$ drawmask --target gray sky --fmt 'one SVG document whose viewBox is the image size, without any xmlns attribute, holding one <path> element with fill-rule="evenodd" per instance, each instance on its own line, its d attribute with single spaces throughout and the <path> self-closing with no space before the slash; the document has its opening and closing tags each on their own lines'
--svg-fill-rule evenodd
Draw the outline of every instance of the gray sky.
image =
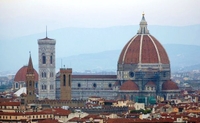
<svg viewBox="0 0 200 123">
<path fill-rule="evenodd" d="M 181 26 L 197 24 L 200 24 L 200 0 L 0 0 L 0 39 L 7 39 L 36 33 L 45 32 L 45 26 L 48 25 L 48 30 L 51 30 L 68 27 L 91 27 L 89 28 L 98 27 L 106 27 L 124 25 L 136 25 L 139 23 L 138 18 L 141 18 L 142 13 L 144 11 L 147 22 L 152 25 L 162 25 Z"/>
</svg>

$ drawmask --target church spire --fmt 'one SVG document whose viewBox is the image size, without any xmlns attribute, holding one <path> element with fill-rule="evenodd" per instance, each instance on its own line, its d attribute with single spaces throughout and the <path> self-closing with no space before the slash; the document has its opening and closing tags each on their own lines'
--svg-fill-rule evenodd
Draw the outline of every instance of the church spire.
<svg viewBox="0 0 200 123">
<path fill-rule="evenodd" d="M 147 28 L 147 23 L 144 16 L 145 15 L 143 11 L 142 18 L 142 20 L 140 22 L 140 27 L 138 31 L 138 34 L 149 34 L 149 30 Z"/>
<path fill-rule="evenodd" d="M 32 62 L 31 53 L 29 52 L 30 53 L 28 65 L 27 72 L 27 74 L 34 74 L 34 70 Z"/>
<path fill-rule="evenodd" d="M 47 37 L 47 25 L 46 27 L 46 39 Z"/>
</svg>

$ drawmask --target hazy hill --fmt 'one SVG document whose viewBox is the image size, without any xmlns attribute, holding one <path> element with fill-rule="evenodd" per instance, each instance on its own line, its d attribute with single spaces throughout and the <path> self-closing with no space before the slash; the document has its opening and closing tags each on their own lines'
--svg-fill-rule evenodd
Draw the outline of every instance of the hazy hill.
<svg viewBox="0 0 200 123">
<path fill-rule="evenodd" d="M 123 26 L 104 28 L 65 28 L 52 31 L 48 31 L 48 37 L 56 39 L 56 50 L 57 64 L 57 68 L 59 68 L 61 64 L 60 58 L 64 59 L 63 60 L 63 64 L 67 64 L 65 65 L 68 66 L 74 67 L 75 70 L 92 69 L 100 68 L 104 70 L 107 69 L 116 69 L 116 66 L 119 54 L 124 45 L 128 42 L 128 40 L 136 34 L 139 27 L 138 25 L 136 26 Z M 200 25 L 193 25 L 191 26 L 184 26 L 180 27 L 170 26 L 148 26 L 150 33 L 156 37 L 162 44 L 171 44 L 169 45 L 165 45 L 171 61 L 173 63 L 172 67 L 180 66 L 185 67 L 185 66 L 199 64 L 198 57 L 199 59 L 199 46 L 188 46 L 191 45 L 200 45 L 199 36 L 200 29 Z M 38 63 L 38 48 L 37 39 L 44 38 L 45 36 L 45 32 L 43 33 L 35 34 L 17 38 L 10 40 L 0 40 L 0 71 L 17 70 L 28 62 L 29 51 L 31 51 L 33 62 L 36 66 Z M 186 45 L 179 45 L 171 45 L 174 44 L 188 44 Z M 81 60 L 76 58 L 84 56 Z M 67 57 L 66 61 L 63 57 Z"/>
<path fill-rule="evenodd" d="M 113 50 L 109 51 L 106 51 L 98 53 L 86 54 L 76 55 L 68 57 L 62 58 L 62 65 L 64 65 L 67 67 L 71 67 L 76 71 L 92 70 L 97 71 L 105 70 L 110 71 L 116 71 L 117 69 L 117 63 L 121 50 Z M 167 52 L 170 59 L 172 71 L 185 70 L 185 71 L 190 70 L 200 69 L 200 59 L 199 61 L 200 55 L 200 46 L 189 45 L 167 44 L 164 46 Z M 61 65 L 61 59 L 57 59 L 57 65 L 59 69 Z"/>
</svg>

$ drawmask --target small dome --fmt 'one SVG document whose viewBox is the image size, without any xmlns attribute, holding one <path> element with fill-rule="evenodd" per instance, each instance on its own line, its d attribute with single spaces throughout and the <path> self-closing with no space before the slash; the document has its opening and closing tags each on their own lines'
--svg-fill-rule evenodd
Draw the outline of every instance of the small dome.
<svg viewBox="0 0 200 123">
<path fill-rule="evenodd" d="M 151 86 L 152 87 L 157 85 L 153 82 L 151 81 L 150 81 L 146 83 L 146 86 Z"/>
<path fill-rule="evenodd" d="M 124 82 L 120 88 L 120 90 L 139 90 L 138 85 L 134 82 L 130 80 L 129 80 L 125 82 Z"/>
<path fill-rule="evenodd" d="M 26 79 L 26 75 L 28 66 L 23 66 L 23 67 L 19 69 L 15 76 L 14 80 L 15 82 L 24 81 L 25 83 Z M 36 81 L 38 81 L 38 74 L 36 70 L 34 68 L 35 80 Z"/>
<path fill-rule="evenodd" d="M 179 90 L 179 89 L 176 83 L 170 80 L 167 81 L 162 84 L 162 90 Z"/>
</svg>

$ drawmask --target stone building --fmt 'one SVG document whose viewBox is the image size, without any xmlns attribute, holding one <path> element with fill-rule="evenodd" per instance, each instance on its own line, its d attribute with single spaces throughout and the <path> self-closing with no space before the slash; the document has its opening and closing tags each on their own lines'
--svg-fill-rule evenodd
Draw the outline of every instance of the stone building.
<svg viewBox="0 0 200 123">
<path fill-rule="evenodd" d="M 72 91 L 72 99 L 86 99 L 91 96 L 100 96 L 107 99 L 114 99 L 117 95 L 117 91 L 115 88 L 115 84 L 117 80 L 116 77 L 116 75 L 72 75 L 72 81 L 71 85 Z M 56 78 L 56 99 L 60 99 L 60 79 L 60 72 L 58 72 Z"/>
<path fill-rule="evenodd" d="M 169 100 L 169 96 L 173 96 L 179 92 L 178 86 L 173 82 L 170 80 L 171 76 L 170 62 L 167 54 L 164 48 L 156 38 L 150 34 L 148 29 L 147 27 L 147 23 L 143 13 L 142 19 L 140 23 L 140 27 L 137 34 L 132 38 L 129 40 L 127 44 L 123 48 L 119 57 L 117 68 L 117 78 L 120 82 L 122 85 L 119 90 L 118 97 L 119 95 L 121 99 L 132 99 L 135 97 L 139 97 L 136 100 L 140 99 L 145 100 L 150 97 L 162 97 Z"/>
<path fill-rule="evenodd" d="M 69 69 L 61 68 L 60 71 L 60 99 L 63 100 L 71 100 L 71 86 L 72 80 L 71 82 L 72 74 L 71 76 L 72 72 L 72 69 L 68 68 Z"/>
<path fill-rule="evenodd" d="M 85 99 L 90 96 L 100 96 L 107 99 L 129 99 L 133 100 L 137 102 L 146 102 L 144 103 L 154 102 L 155 104 L 156 99 L 160 98 L 169 99 L 179 93 L 179 89 L 175 82 L 170 80 L 171 76 L 171 72 L 170 63 L 168 56 L 164 48 L 158 40 L 148 32 L 147 23 L 143 13 L 139 29 L 137 34 L 131 38 L 122 50 L 118 60 L 117 69 L 117 75 L 72 75 L 72 98 L 77 99 Z M 56 83 L 59 83 L 60 73 L 58 73 L 56 79 Z M 56 87 L 58 91 L 60 89 Z"/>
<path fill-rule="evenodd" d="M 35 100 L 36 100 L 35 84 L 35 77 L 34 70 L 31 57 L 30 55 L 27 71 L 26 76 L 26 89 L 27 87 L 26 92 L 27 96 L 26 100 L 28 104 L 29 103 Z"/>
<path fill-rule="evenodd" d="M 71 74 L 72 70 L 67 69 L 63 68 L 55 75 L 55 46 L 56 42 L 54 39 L 46 38 L 38 40 L 39 52 L 39 81 L 38 85 L 39 91 L 39 98 L 42 99 L 46 98 L 51 99 L 69 99 L 71 94 L 71 98 L 72 99 L 86 99 L 91 96 L 98 96 L 102 97 L 106 99 L 128 99 L 133 100 L 137 102 L 150 103 L 155 103 L 157 99 L 169 99 L 176 95 L 180 92 L 178 87 L 175 82 L 171 81 L 171 74 L 170 61 L 168 57 L 167 53 L 164 48 L 161 44 L 155 37 L 151 35 L 147 27 L 147 23 L 143 14 L 140 22 L 140 26 L 137 34 L 126 43 L 119 56 L 117 67 L 117 75 L 75 75 Z M 66 74 L 65 79 L 67 86 L 63 88 L 64 77 L 63 70 L 66 70 Z M 71 93 L 69 93 L 71 89 Z"/>
<path fill-rule="evenodd" d="M 52 39 L 51 39 L 46 36 L 46 38 L 38 40 L 38 46 L 39 50 L 38 54 L 39 66 L 39 80 L 38 84 L 39 94 L 39 98 L 42 99 L 46 98 L 51 99 L 55 99 L 55 48 L 56 40 Z"/>
</svg>

